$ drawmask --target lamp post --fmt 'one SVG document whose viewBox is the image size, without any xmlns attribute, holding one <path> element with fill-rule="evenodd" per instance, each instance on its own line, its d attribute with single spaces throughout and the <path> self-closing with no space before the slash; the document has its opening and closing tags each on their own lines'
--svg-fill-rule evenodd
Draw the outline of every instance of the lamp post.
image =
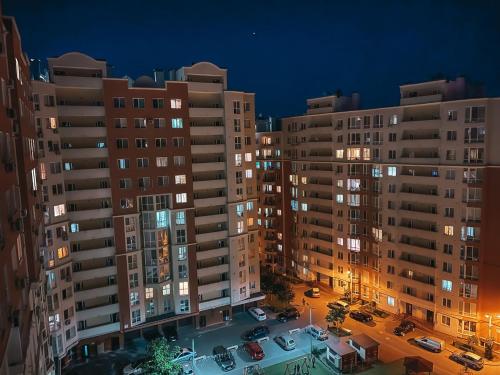
<svg viewBox="0 0 500 375">
<path fill-rule="evenodd" d="M 307 305 L 309 309 L 309 326 L 312 326 L 312 309 L 313 309 L 311 305 L 307 302 Z M 312 357 L 312 351 L 313 347 L 312 340 L 312 335 L 308 335 L 310 336 L 310 353 Z"/>
<path fill-rule="evenodd" d="M 353 283 L 353 279 L 351 270 L 348 270 L 349 282 L 349 295 L 350 305 L 352 305 L 353 285 L 351 284 Z"/>
</svg>

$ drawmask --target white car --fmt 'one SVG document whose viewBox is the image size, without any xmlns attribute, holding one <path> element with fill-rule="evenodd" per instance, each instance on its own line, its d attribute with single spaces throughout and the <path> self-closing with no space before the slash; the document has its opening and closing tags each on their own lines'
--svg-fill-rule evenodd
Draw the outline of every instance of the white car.
<svg viewBox="0 0 500 375">
<path fill-rule="evenodd" d="M 143 370 L 141 367 L 144 362 L 144 360 L 140 360 L 129 364 L 123 369 L 123 373 L 124 375 L 128 375 L 143 374 Z"/>
<path fill-rule="evenodd" d="M 178 362 L 183 362 L 189 360 L 190 360 L 194 357 L 196 357 L 196 352 L 193 352 L 191 348 L 183 348 L 181 349 L 180 349 L 178 355 L 171 361 L 175 363 Z"/>
<path fill-rule="evenodd" d="M 248 309 L 249 314 L 254 317 L 257 321 L 263 321 L 267 319 L 266 313 L 261 309 L 257 307 L 253 307 Z"/>
</svg>

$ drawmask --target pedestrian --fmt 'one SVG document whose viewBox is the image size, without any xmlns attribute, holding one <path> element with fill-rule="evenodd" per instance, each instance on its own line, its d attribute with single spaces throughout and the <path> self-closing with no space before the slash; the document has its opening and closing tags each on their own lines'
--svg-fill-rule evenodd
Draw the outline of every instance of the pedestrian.
<svg viewBox="0 0 500 375">
<path fill-rule="evenodd" d="M 315 368 L 316 357 L 314 356 L 313 355 L 312 362 L 312 367 Z"/>
<path fill-rule="evenodd" d="M 303 307 L 304 305 L 305 307 L 305 302 L 306 302 L 304 297 L 302 300 Z"/>
</svg>

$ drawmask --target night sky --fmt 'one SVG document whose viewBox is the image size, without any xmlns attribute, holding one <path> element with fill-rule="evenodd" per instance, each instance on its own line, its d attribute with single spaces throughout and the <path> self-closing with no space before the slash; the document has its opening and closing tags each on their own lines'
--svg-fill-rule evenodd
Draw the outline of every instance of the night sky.
<svg viewBox="0 0 500 375">
<path fill-rule="evenodd" d="M 3 0 L 4 14 L 15 16 L 21 32 L 24 48 L 30 57 L 45 58 L 76 50 L 81 51 L 97 58 L 104 58 L 115 67 L 115 74 L 136 77 L 158 67 L 168 69 L 206 60 L 228 68 L 230 88 L 256 93 L 258 113 L 281 116 L 304 113 L 306 98 L 320 96 L 340 88 L 345 93 L 359 91 L 363 107 L 396 105 L 399 97 L 398 84 L 427 80 L 443 74 L 451 78 L 461 74 L 486 84 L 487 95 L 500 97 L 500 1 L 461 0 L 339 1 L 290 1 L 162 0 Z"/>
</svg>

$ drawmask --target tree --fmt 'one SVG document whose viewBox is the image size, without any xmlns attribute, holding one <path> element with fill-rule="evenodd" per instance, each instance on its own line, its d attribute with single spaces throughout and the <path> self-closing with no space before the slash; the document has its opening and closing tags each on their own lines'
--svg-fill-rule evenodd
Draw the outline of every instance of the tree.
<svg viewBox="0 0 500 375">
<path fill-rule="evenodd" d="M 154 340 L 150 343 L 147 349 L 147 359 L 143 367 L 144 373 L 154 375 L 169 375 L 176 374 L 181 370 L 182 366 L 178 363 L 173 363 L 172 361 L 177 355 L 179 351 L 178 347 L 169 345 L 167 340 L 162 337 Z"/>
<path fill-rule="evenodd" d="M 282 278 L 278 281 L 278 282 L 274 284 L 273 291 L 276 296 L 277 300 L 283 303 L 288 304 L 294 299 L 295 295 L 295 293 L 290 283 L 286 280 Z"/>
<path fill-rule="evenodd" d="M 293 288 L 289 280 L 281 275 L 277 274 L 271 272 L 271 270 L 265 267 L 261 267 L 261 290 L 267 295 L 267 299 L 270 304 L 274 306 L 276 301 L 278 305 L 287 305 L 294 299 L 295 295 Z"/>
<path fill-rule="evenodd" d="M 338 329 L 340 328 L 342 324 L 345 320 L 346 312 L 344 309 L 338 308 L 330 308 L 330 309 L 325 319 L 329 323 L 333 323 L 334 327 Z"/>
</svg>

